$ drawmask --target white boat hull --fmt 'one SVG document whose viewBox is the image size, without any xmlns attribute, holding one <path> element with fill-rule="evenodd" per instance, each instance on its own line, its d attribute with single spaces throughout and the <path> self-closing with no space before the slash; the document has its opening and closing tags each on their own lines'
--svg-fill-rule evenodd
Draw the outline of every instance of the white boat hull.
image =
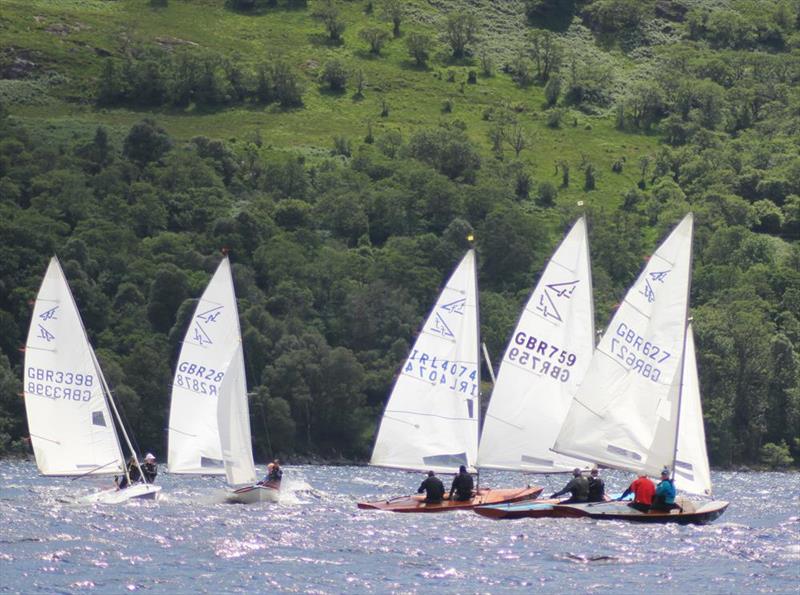
<svg viewBox="0 0 800 595">
<path fill-rule="evenodd" d="M 246 486 L 229 493 L 226 498 L 227 502 L 231 503 L 252 504 L 266 502 L 278 503 L 280 496 L 280 483 L 277 484 L 257 485 Z"/>
<path fill-rule="evenodd" d="M 114 488 L 102 491 L 79 498 L 77 501 L 82 504 L 120 504 L 132 499 L 153 500 L 157 499 L 162 487 L 151 484 L 136 484 L 123 489 L 118 489 Z"/>
</svg>

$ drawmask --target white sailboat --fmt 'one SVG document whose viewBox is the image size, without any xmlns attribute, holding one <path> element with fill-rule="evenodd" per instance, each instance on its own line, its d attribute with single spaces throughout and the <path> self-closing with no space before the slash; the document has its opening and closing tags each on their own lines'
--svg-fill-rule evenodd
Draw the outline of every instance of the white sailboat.
<svg viewBox="0 0 800 595">
<path fill-rule="evenodd" d="M 471 471 L 475 469 L 478 450 L 480 373 L 479 327 L 476 261 L 474 250 L 468 250 L 439 296 L 403 366 L 387 403 L 369 464 L 400 469 L 452 473 L 462 465 Z M 427 506 L 414 496 L 387 502 L 359 503 L 360 508 L 377 508 L 403 512 L 436 511 L 519 498 L 534 497 L 542 488 L 523 488 L 508 490 L 482 490 L 471 502 L 457 503 L 446 500 L 441 504 Z"/>
<path fill-rule="evenodd" d="M 594 320 L 589 247 L 585 218 L 581 217 L 574 225 L 552 256 L 523 310 L 503 358 L 484 422 L 478 455 L 479 467 L 537 473 L 568 472 L 577 467 L 587 467 L 587 461 L 554 453 L 551 449 L 571 402 L 573 394 L 580 384 L 589 365 L 594 347 Z"/>
<path fill-rule="evenodd" d="M 40 473 L 47 476 L 78 476 L 127 474 L 111 410 L 116 417 L 130 453 L 135 456 L 134 452 L 88 338 L 69 286 L 57 258 L 52 257 L 37 296 L 25 348 L 24 397 L 32 446 Z M 122 490 L 110 489 L 78 499 L 85 503 L 118 503 L 134 498 L 154 499 L 162 487 L 145 483 L 136 483 Z"/>
<path fill-rule="evenodd" d="M 677 486 L 692 492 L 711 493 L 700 406 L 693 342 L 687 317 L 690 285 L 693 217 L 689 213 L 658 248 L 616 312 L 596 351 L 582 384 L 577 391 L 553 449 L 562 454 L 596 461 L 606 466 L 657 477 L 664 467 L 672 469 Z M 590 516 L 654 522 L 704 522 L 722 514 L 728 502 L 713 502 L 697 507 L 687 501 L 684 513 L 640 513 L 617 503 L 604 503 L 568 506 Z M 699 517 L 700 521 L 690 520 L 683 514 Z"/>
<path fill-rule="evenodd" d="M 264 486 L 256 485 L 256 474 L 252 453 L 246 381 L 238 312 L 229 259 L 225 256 L 221 262 L 198 303 L 183 342 L 173 382 L 168 435 L 168 469 L 173 474 L 224 474 L 230 487 L 235 488 L 228 498 L 245 503 L 277 499 L 279 485 Z"/>
</svg>

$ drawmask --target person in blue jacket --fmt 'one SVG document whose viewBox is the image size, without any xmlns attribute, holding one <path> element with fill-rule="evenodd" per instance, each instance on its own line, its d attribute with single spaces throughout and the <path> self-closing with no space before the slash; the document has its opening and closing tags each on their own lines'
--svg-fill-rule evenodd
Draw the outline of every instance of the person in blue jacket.
<svg viewBox="0 0 800 595">
<path fill-rule="evenodd" d="M 661 473 L 661 479 L 657 486 L 651 510 L 668 512 L 674 509 L 682 510 L 681 506 L 675 503 L 676 491 L 673 481 L 669 476 L 669 470 L 665 467 Z"/>
</svg>

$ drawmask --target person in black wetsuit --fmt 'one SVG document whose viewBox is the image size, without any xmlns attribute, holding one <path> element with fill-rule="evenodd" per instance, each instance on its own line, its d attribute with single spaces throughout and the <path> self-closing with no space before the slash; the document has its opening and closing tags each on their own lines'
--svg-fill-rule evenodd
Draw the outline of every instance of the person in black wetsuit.
<svg viewBox="0 0 800 595">
<path fill-rule="evenodd" d="M 127 476 L 123 475 L 118 482 L 116 477 L 115 482 L 117 483 L 118 489 L 125 489 L 130 485 L 138 482 L 141 480 L 141 476 L 138 463 L 135 456 L 131 455 L 127 465 L 128 472 Z M 130 482 L 129 484 L 128 478 L 130 478 Z"/>
<path fill-rule="evenodd" d="M 273 483 L 280 482 L 282 478 L 282 470 L 280 466 L 280 462 L 277 458 L 267 465 L 267 473 L 265 477 L 258 485 L 264 485 L 271 482 Z"/>
<path fill-rule="evenodd" d="M 155 456 L 151 453 L 147 453 L 145 457 L 144 462 L 142 465 L 142 473 L 143 473 L 145 482 L 150 484 L 154 483 L 156 477 L 158 473 L 157 467 L 156 460 Z"/>
<path fill-rule="evenodd" d="M 561 503 L 563 504 L 574 503 L 583 503 L 587 502 L 589 490 L 589 483 L 587 479 L 583 477 L 580 469 L 576 467 L 573 471 L 573 477 L 563 489 L 550 495 L 551 499 L 556 498 L 567 492 L 571 492 L 571 497 Z"/>
<path fill-rule="evenodd" d="M 602 502 L 605 498 L 604 483 L 603 479 L 599 477 L 599 471 L 597 468 L 593 468 L 590 473 L 590 476 L 588 480 L 589 484 L 588 493 L 588 502 Z"/>
<path fill-rule="evenodd" d="M 449 493 L 449 499 L 454 500 L 453 495 L 456 494 L 455 501 L 467 501 L 472 499 L 474 484 L 472 476 L 467 471 L 465 465 L 460 465 L 459 472 L 454 478 Z"/>
<path fill-rule="evenodd" d="M 418 493 L 426 493 L 425 503 L 441 503 L 444 497 L 445 491 L 444 486 L 440 479 L 436 477 L 434 471 L 428 471 L 428 476 L 421 484 L 418 490 Z"/>
</svg>

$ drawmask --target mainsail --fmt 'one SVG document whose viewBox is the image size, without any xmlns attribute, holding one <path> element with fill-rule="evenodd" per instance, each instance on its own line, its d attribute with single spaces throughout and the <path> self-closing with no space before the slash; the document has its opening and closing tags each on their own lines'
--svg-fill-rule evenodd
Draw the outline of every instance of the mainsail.
<svg viewBox="0 0 800 595">
<path fill-rule="evenodd" d="M 470 249 L 447 282 L 403 366 L 385 409 L 371 459 L 372 465 L 417 470 L 454 471 L 460 464 L 472 468 L 476 460 L 478 440 L 479 394 L 479 348 L 475 252 Z"/>
<path fill-rule="evenodd" d="M 238 314 L 229 259 L 224 257 L 198 303 L 184 339 L 173 382 L 169 426 L 168 468 L 171 473 L 225 474 L 218 420 L 218 403 L 222 383 L 241 344 Z"/>
<path fill-rule="evenodd" d="M 585 219 L 580 217 L 552 256 L 522 313 L 505 353 L 484 422 L 478 456 L 478 467 L 537 472 L 560 472 L 586 466 L 586 462 L 552 452 L 551 449 L 572 400 L 572 395 L 580 384 L 591 360 L 594 344 L 593 305 L 588 241 Z"/>
<path fill-rule="evenodd" d="M 584 379 L 575 396 L 554 446 L 558 453 L 594 461 L 608 466 L 656 476 L 664 466 L 673 467 L 675 459 L 682 365 L 684 353 L 691 266 L 691 249 L 693 218 L 689 213 L 656 251 L 618 309 L 596 350 Z"/>
<path fill-rule="evenodd" d="M 30 436 L 38 468 L 43 475 L 72 475 L 111 474 L 123 472 L 124 462 L 114 425 L 103 388 L 104 382 L 68 284 L 57 258 L 52 257 L 37 297 L 26 343 L 24 393 Z"/>
<path fill-rule="evenodd" d="M 230 486 L 250 485 L 257 481 L 252 452 L 248 402 L 244 362 L 241 343 L 236 349 L 232 360 L 221 383 L 218 401 L 218 425 L 227 482 Z"/>
<path fill-rule="evenodd" d="M 711 483 L 705 436 L 693 333 L 691 324 L 687 330 L 683 382 L 683 388 L 680 403 L 677 451 L 676 455 L 674 479 L 676 487 L 688 492 L 698 494 L 711 495 Z"/>
</svg>

